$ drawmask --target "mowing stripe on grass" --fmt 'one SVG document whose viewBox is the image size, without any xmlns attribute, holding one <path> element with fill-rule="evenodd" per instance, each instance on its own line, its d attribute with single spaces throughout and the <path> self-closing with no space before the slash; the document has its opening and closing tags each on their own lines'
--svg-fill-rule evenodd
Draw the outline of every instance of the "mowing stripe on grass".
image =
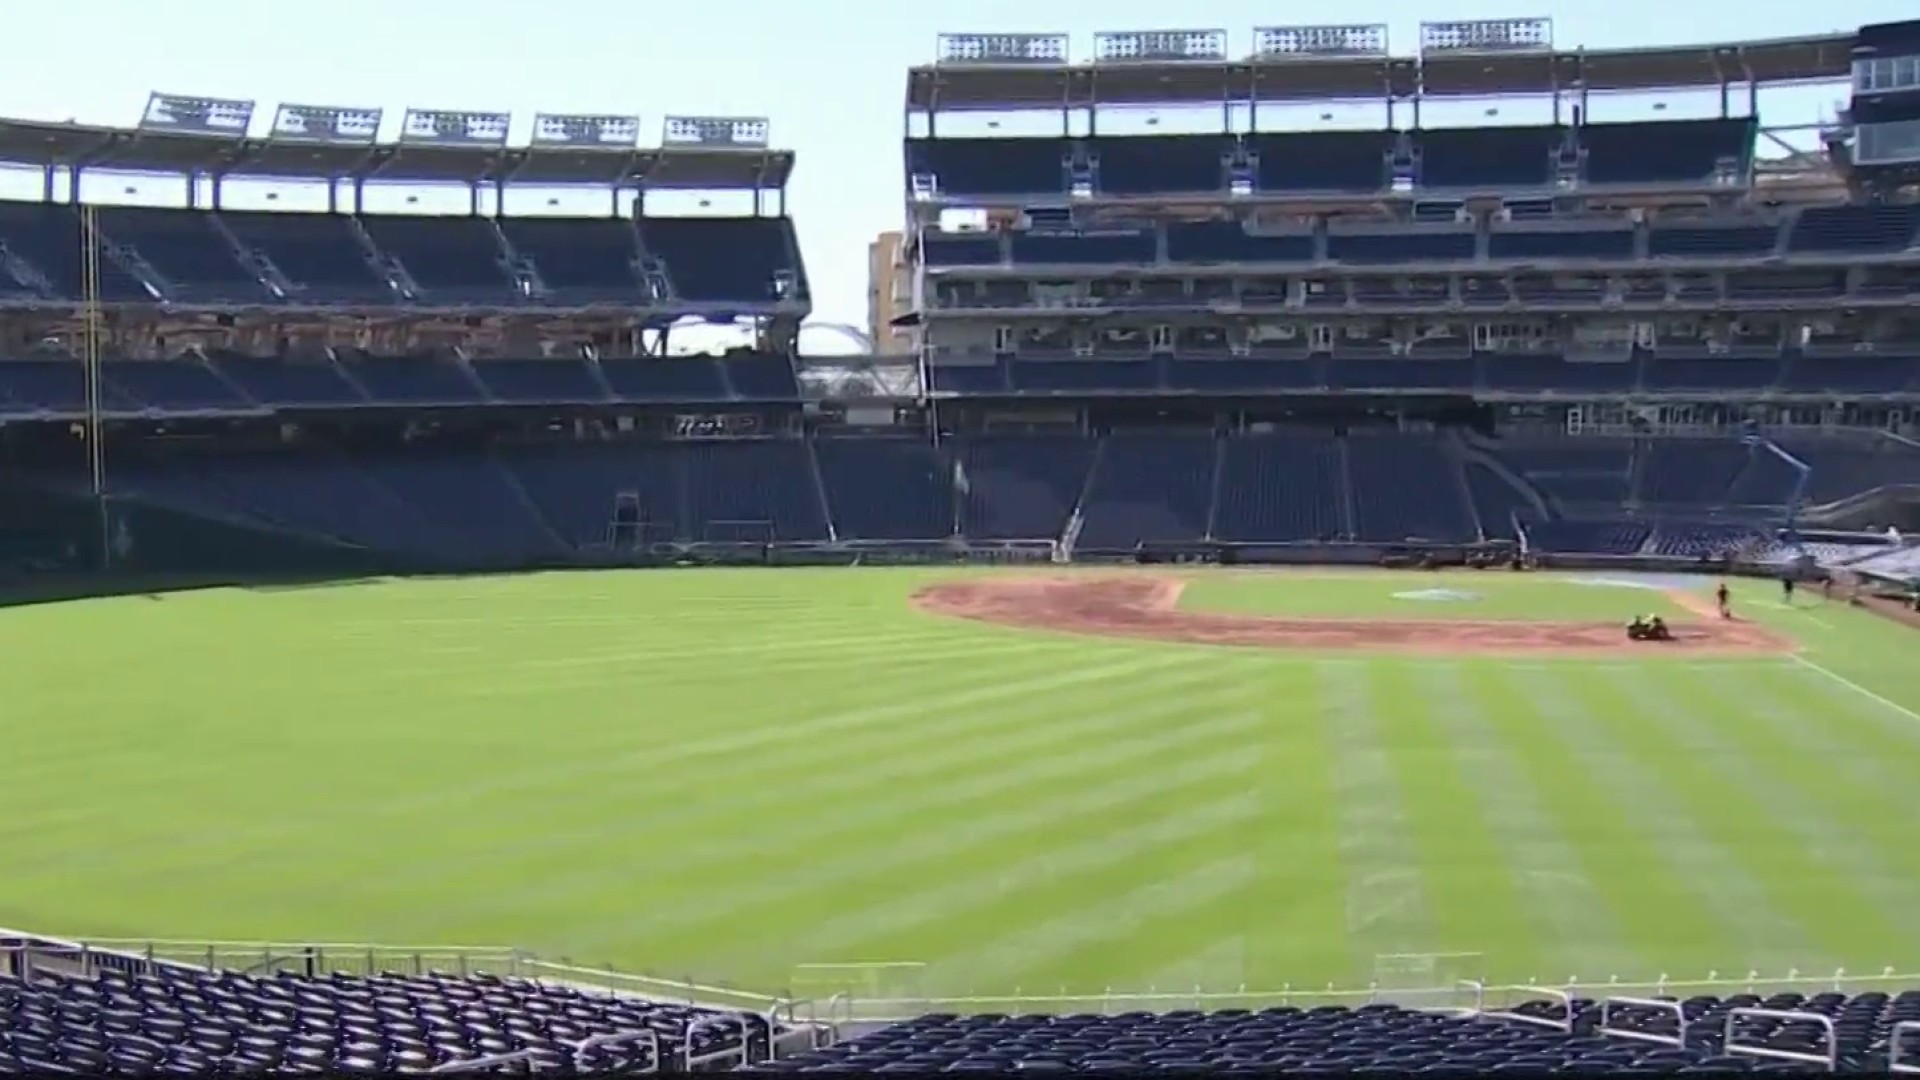
<svg viewBox="0 0 1920 1080">
<path fill-rule="evenodd" d="M 1359 969 L 1371 971 L 1372 957 L 1384 954 L 1431 952 L 1426 943 L 1436 940 L 1403 790 L 1391 766 L 1377 710 L 1396 706 L 1380 699 L 1372 685 L 1373 669 L 1348 665 L 1315 665 L 1318 685 L 1316 700 L 1331 752 L 1331 789 L 1338 825 L 1340 863 L 1347 875 L 1347 932 Z"/>
<path fill-rule="evenodd" d="M 1497 678 L 1507 665 L 1476 662 L 1448 667 L 1422 666 L 1413 670 L 1416 692 L 1426 700 L 1436 725 L 1442 728 L 1471 799 L 1478 804 L 1483 827 L 1518 897 L 1519 922 L 1531 930 L 1525 938 L 1511 933 L 1495 936 L 1478 950 L 1497 957 L 1511 970 L 1568 974 L 1609 971 L 1631 955 L 1612 911 L 1588 877 L 1572 844 L 1548 809 L 1517 749 L 1487 717 L 1489 710 L 1502 705 L 1479 692 L 1485 688 L 1467 673 L 1476 667 Z"/>
<path fill-rule="evenodd" d="M 1831 968 L 1805 922 L 1812 913 L 1795 883 L 1817 873 L 1800 852 L 1775 833 L 1767 847 L 1753 842 L 1768 832 L 1763 813 L 1705 762 L 1696 710 L 1704 694 L 1686 672 L 1665 672 L 1650 666 L 1645 680 L 1593 679 L 1564 703 L 1575 721 L 1565 729 L 1566 738 L 1584 747 L 1583 761 L 1623 797 L 1619 811 L 1640 822 L 1652 844 L 1693 881 L 1696 891 L 1739 944 L 1723 966 L 1776 970 L 1798 967 Z"/>
</svg>

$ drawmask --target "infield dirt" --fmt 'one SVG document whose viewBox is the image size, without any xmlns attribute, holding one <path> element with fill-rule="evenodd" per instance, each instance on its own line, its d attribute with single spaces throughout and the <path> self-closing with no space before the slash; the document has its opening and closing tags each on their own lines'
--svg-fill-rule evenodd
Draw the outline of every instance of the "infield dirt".
<svg viewBox="0 0 1920 1080">
<path fill-rule="evenodd" d="M 931 613 L 1017 627 L 1170 642 L 1324 651 L 1358 650 L 1432 655 L 1573 656 L 1616 656 L 1623 653 L 1740 656 L 1773 655 L 1791 651 L 1790 640 L 1745 620 L 1722 620 L 1706 600 L 1681 592 L 1668 595 L 1697 619 L 1673 622 L 1674 641 L 1663 643 L 1629 643 L 1622 625 L 1611 623 L 1502 620 L 1423 620 L 1259 617 L 1180 610 L 1178 603 L 1185 581 L 1174 576 L 1075 577 L 974 579 L 933 584 L 914 593 L 916 607 Z"/>
</svg>

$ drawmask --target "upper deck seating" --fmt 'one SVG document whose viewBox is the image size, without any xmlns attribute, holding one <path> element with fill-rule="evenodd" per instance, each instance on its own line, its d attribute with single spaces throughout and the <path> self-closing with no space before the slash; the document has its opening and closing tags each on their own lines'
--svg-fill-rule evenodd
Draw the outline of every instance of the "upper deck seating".
<svg viewBox="0 0 1920 1080">
<path fill-rule="evenodd" d="M 790 219 L 773 217 L 642 217 L 639 230 L 645 251 L 664 260 L 677 298 L 695 303 L 759 305 L 805 298 L 805 284 L 793 259 L 792 229 Z M 785 292 L 777 282 L 784 278 L 792 283 Z"/>
<path fill-rule="evenodd" d="M 1385 131 L 1335 131 L 1292 133 L 1258 133 L 1248 136 L 1249 147 L 1258 155 L 1258 190 L 1270 192 L 1313 192 L 1373 193 L 1387 188 L 1389 157 L 1396 135 Z"/>
<path fill-rule="evenodd" d="M 781 355 L 746 354 L 728 356 L 719 362 L 724 379 L 730 385 L 735 396 L 748 401 L 794 401 L 801 395 L 792 359 Z"/>
<path fill-rule="evenodd" d="M 249 408 L 253 405 L 208 365 L 195 358 L 161 360 L 120 360 L 102 361 L 103 380 L 113 386 L 129 401 L 167 412 L 228 412 Z"/>
<path fill-rule="evenodd" d="M 391 283 L 375 266 L 354 231 L 354 220 L 344 215 L 239 211 L 220 211 L 220 217 L 244 249 L 254 250 L 295 287 L 289 301 L 312 303 L 390 304 L 398 298 Z"/>
<path fill-rule="evenodd" d="M 1592 185 L 1651 184 L 1673 182 L 1708 182 L 1714 180 L 1723 163 L 1732 163 L 1734 174 L 1743 176 L 1750 170 L 1758 124 L 1751 118 L 1589 123 L 1576 129 L 1576 136 L 1586 155 L 1585 178 Z"/>
<path fill-rule="evenodd" d="M 51 358 L 0 359 L 0 414 L 31 416 L 42 414 L 57 416 L 78 416 L 86 410 L 86 373 L 81 361 L 72 358 Z M 102 409 L 106 411 L 119 412 L 139 411 L 141 403 L 132 400 L 110 383 L 103 383 Z"/>
<path fill-rule="evenodd" d="M 1544 188 L 1550 181 L 1552 158 L 1564 135 L 1559 128 L 1544 126 L 1423 129 L 1410 134 L 1420 153 L 1419 182 L 1422 187 L 1436 189 Z"/>
<path fill-rule="evenodd" d="M 241 264 L 238 251 L 218 228 L 214 215 L 202 211 L 136 207 L 100 207 L 97 212 L 100 231 L 113 243 L 130 247 L 164 280 L 169 300 L 188 303 L 203 302 L 259 303 L 275 299 L 257 275 Z"/>
<path fill-rule="evenodd" d="M 1232 140 L 1222 135 L 1185 135 L 1104 137 L 1087 140 L 1089 155 L 1097 163 L 1099 191 L 1111 195 L 1142 195 L 1176 193 L 1220 193 L 1226 189 L 1226 173 L 1223 159 L 1231 152 Z"/>
<path fill-rule="evenodd" d="M 414 356 L 388 357 L 351 352 L 343 354 L 342 369 L 366 389 L 374 404 L 411 405 L 452 405 L 475 404 L 483 400 L 482 391 L 468 369 L 455 360 L 436 356 Z"/>
<path fill-rule="evenodd" d="M 271 359 L 215 354 L 211 365 L 230 383 L 238 387 L 252 400 L 276 407 L 348 407 L 367 404 L 369 399 L 346 378 L 339 367 L 326 358 Z"/>
<path fill-rule="evenodd" d="M 80 300 L 83 295 L 82 227 L 73 206 L 0 201 L 0 245 L 12 256 L 45 278 L 53 300 Z M 153 294 L 139 281 L 103 254 L 98 261 L 100 299 L 112 303 L 152 302 Z"/>
<path fill-rule="evenodd" d="M 492 222 L 482 218 L 381 215 L 364 215 L 360 221 L 380 252 L 397 260 L 413 283 L 419 287 L 418 301 L 429 304 L 504 304 L 524 299 L 504 265 L 504 255 Z"/>
<path fill-rule="evenodd" d="M 934 176 L 941 194 L 952 196 L 981 195 L 991 196 L 1036 194 L 1056 195 L 1066 191 L 1066 159 L 1071 155 L 1066 141 L 1056 137 L 1042 138 L 908 138 L 905 149 L 908 174 Z"/>
<path fill-rule="evenodd" d="M 723 401 L 728 398 L 725 382 L 717 361 L 699 357 L 602 359 L 600 368 L 616 399 L 634 401 L 682 402 L 687 403 Z"/>
<path fill-rule="evenodd" d="M 500 228 L 517 255 L 532 262 L 552 301 L 564 303 L 634 303 L 643 297 L 636 266 L 638 252 L 635 228 L 630 220 L 520 217 L 499 219 Z"/>
</svg>

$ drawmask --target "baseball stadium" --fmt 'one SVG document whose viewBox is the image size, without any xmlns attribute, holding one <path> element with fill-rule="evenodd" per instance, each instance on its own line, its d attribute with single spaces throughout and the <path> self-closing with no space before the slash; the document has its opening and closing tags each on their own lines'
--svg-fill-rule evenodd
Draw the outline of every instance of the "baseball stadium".
<svg viewBox="0 0 1920 1080">
<path fill-rule="evenodd" d="M 37 196 L 0 200 L 0 808 L 0 1073 L 1276 1072 L 1920 1072 L 1920 691 L 1909 676 L 1920 618 L 1920 31 L 1920 21 L 1793 38 L 1597 50 L 1557 41 L 1548 19 L 1424 22 L 1411 49 L 1372 24 L 1072 34 L 951 34 L 905 75 L 898 232 L 875 243 L 874 318 L 851 353 L 802 348 L 816 312 L 774 117 L 668 115 L 654 143 L 636 117 L 493 113 L 334 108 L 155 93 L 132 127 L 0 119 L 0 171 Z M 1822 124 L 1775 124 L 1759 103 L 1777 88 L 1846 98 Z M 1709 115 L 1618 119 L 1617 99 L 1717 95 Z M 1526 99 L 1540 121 L 1431 125 L 1431 112 Z M 133 205 L 112 195 L 125 177 L 185 178 L 186 205 Z M 425 214 L 389 197 L 412 186 L 470 193 L 468 213 Z M 1270 119 L 1358 101 L 1375 119 L 1348 129 Z M 753 213 L 672 215 L 668 195 L 744 197 Z M 512 212 L 522 190 L 559 190 L 600 212 Z M 1211 116 L 1191 131 L 1124 122 L 1153 110 Z"/>
</svg>

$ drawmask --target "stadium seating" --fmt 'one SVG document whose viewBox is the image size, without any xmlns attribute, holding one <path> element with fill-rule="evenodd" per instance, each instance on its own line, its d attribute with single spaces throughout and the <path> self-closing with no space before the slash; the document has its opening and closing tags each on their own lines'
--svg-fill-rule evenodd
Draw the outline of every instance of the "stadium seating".
<svg viewBox="0 0 1920 1080">
<path fill-rule="evenodd" d="M 953 196 L 1057 194 L 1066 190 L 1066 161 L 1071 154 L 1065 141 L 1055 138 L 914 138 L 906 140 L 905 151 L 908 175 L 936 178 L 939 193 Z"/>
<path fill-rule="evenodd" d="M 80 218 L 72 206 L 0 202 L 0 250 L 41 279 L 31 293 L 48 299 L 77 300 L 83 295 L 83 236 Z M 111 302 L 141 302 L 154 300 L 154 293 L 113 259 L 104 256 L 98 260 L 100 299 Z"/>
<path fill-rule="evenodd" d="M 1084 504 L 1080 547 L 1089 550 L 1130 550 L 1140 543 L 1178 543 L 1199 540 L 1208 532 L 1208 518 L 1215 491 L 1217 441 L 1209 435 L 1177 433 L 1161 435 L 1115 434 L 1104 441 L 1093 466 Z"/>
<path fill-rule="evenodd" d="M 973 1015 L 931 1014 L 835 1044 L 752 1067 L 756 1072 L 1049 1072 L 1053 1073 L 1174 1072 L 1204 1076 L 1307 1072 L 1317 1075 L 1375 1072 L 1448 1076 L 1552 1073 L 1628 1075 L 1801 1071 L 1825 1054 L 1825 1030 L 1813 1021 L 1755 1017 L 1732 1020 L 1737 1044 L 1803 1056 L 1798 1060 L 1747 1056 L 1727 1047 L 1725 1036 L 1733 1009 L 1756 1008 L 1817 1014 L 1832 1020 L 1838 1044 L 1835 1055 L 1844 1071 L 1884 1069 L 1892 1025 L 1920 1016 L 1920 991 L 1890 996 L 1885 993 L 1699 997 L 1677 1003 L 1689 1022 L 1678 1032 L 1671 1009 L 1609 1006 L 1609 1028 L 1629 1033 L 1626 1037 L 1598 1030 L 1599 1006 L 1591 1000 L 1575 1000 L 1570 1031 L 1555 1020 L 1558 1002 L 1527 1002 L 1516 1012 L 1532 1022 L 1495 1015 L 1450 1015 L 1389 1004 L 1129 1013 L 1114 1015 Z"/>
<path fill-rule="evenodd" d="M 788 219 L 772 217 L 642 217 L 638 225 L 642 252 L 664 261 L 676 298 L 693 303 L 759 305 L 806 298 L 806 284 L 798 263 L 792 225 Z"/>
<path fill-rule="evenodd" d="M 218 219 L 210 213 L 170 209 L 127 207 L 102 207 L 98 213 L 99 228 L 111 244 L 127 246 L 159 275 L 168 300 L 190 303 L 264 303 L 276 299 L 258 276 L 241 262 L 240 252 L 222 231 Z"/>
<path fill-rule="evenodd" d="M 521 217 L 500 219 L 501 232 L 516 255 L 531 262 L 546 292 L 546 298 L 556 303 L 603 303 L 632 302 L 642 295 L 637 269 L 637 233 L 629 220 L 609 220 Z"/>
<path fill-rule="evenodd" d="M 375 255 L 360 242 L 354 219 L 343 215 L 223 211 L 218 216 L 242 247 L 266 264 L 290 286 L 288 300 L 315 304 L 342 303 L 386 305 L 398 299 L 392 281 L 375 266 Z"/>
<path fill-rule="evenodd" d="M 1085 489 L 1095 450 L 1093 441 L 1075 435 L 988 435 L 970 438 L 959 447 L 960 468 L 954 475 L 961 494 L 961 532 L 972 539 L 1051 540 L 1061 536 Z"/>
<path fill-rule="evenodd" d="M 284 972 L 254 975 L 154 965 L 141 975 L 106 970 L 89 977 L 37 970 L 30 979 L 0 977 L 0 1073 L 165 1075 L 192 1073 L 214 1075 L 416 1072 L 522 1052 L 519 1070 L 641 1072 L 764 1059 L 776 1034 L 762 1016 L 639 1000 L 518 979 L 446 974 L 307 977 Z M 581 1048 L 586 1039 L 627 1035 Z"/>
<path fill-rule="evenodd" d="M 385 258 L 392 261 L 417 290 L 417 300 L 433 304 L 511 304 L 523 298 L 504 266 L 504 256 L 494 224 L 490 220 L 474 217 L 430 217 L 387 215 L 368 215 L 360 219 L 373 244 Z"/>
<path fill-rule="evenodd" d="M 953 469 L 945 454 L 923 438 L 821 438 L 814 443 L 819 468 L 838 537 L 844 540 L 932 540 L 953 536 L 955 523 Z"/>
<path fill-rule="evenodd" d="M 1341 443 L 1325 435 L 1252 435 L 1224 441 L 1218 483 L 1221 499 L 1213 532 L 1220 539 L 1232 541 L 1272 541 L 1319 540 L 1355 534 Z"/>
</svg>

